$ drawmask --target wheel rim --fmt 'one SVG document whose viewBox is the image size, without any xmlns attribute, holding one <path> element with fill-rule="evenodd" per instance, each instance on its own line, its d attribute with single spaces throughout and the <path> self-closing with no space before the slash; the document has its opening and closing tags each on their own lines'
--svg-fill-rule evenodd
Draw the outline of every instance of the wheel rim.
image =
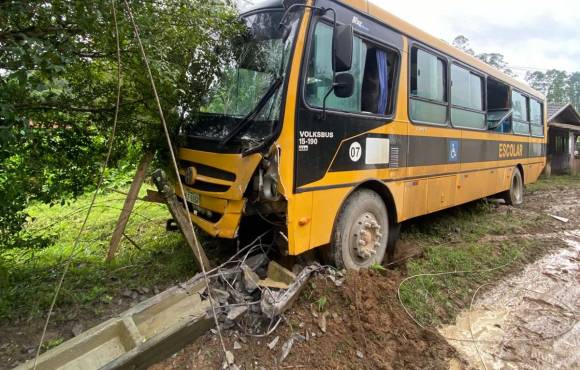
<svg viewBox="0 0 580 370">
<path fill-rule="evenodd" d="M 521 182 L 521 178 L 520 177 L 516 175 L 513 179 L 513 187 L 514 197 L 516 201 L 516 204 L 520 204 L 522 202 L 523 198 L 523 186 Z"/>
<path fill-rule="evenodd" d="M 377 218 L 371 212 L 365 212 L 356 220 L 351 230 L 351 234 L 349 246 L 349 252 L 353 260 L 357 265 L 362 266 L 369 264 L 375 257 L 383 242 L 382 228 Z"/>
</svg>

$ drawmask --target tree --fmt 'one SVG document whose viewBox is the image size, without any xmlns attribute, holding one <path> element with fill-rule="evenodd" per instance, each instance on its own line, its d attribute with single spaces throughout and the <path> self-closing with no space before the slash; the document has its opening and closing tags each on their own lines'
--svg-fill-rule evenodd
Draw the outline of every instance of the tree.
<svg viewBox="0 0 580 370">
<path fill-rule="evenodd" d="M 576 110 L 580 111 L 580 72 L 574 72 L 568 76 L 567 90 L 569 100 L 576 109 Z"/>
<path fill-rule="evenodd" d="M 12 0 L 0 3 L 0 245 L 12 244 L 26 217 L 24 209 L 31 201 L 60 202 L 80 194 L 89 186 L 94 185 L 103 159 L 115 109 L 117 80 L 116 37 L 112 13 L 112 0 L 75 1 L 65 0 L 49 0 L 27 1 Z M 221 59 L 228 57 L 229 40 L 240 31 L 234 6 L 228 2 L 220 3 L 198 0 L 130 1 L 152 68 L 168 123 L 175 128 L 188 112 L 196 109 L 210 83 L 220 72 Z M 123 91 L 113 163 L 127 154 L 127 147 L 164 147 L 157 114 L 149 81 L 144 70 L 143 61 L 134 41 L 133 29 L 126 16 L 122 1 L 116 2 L 122 59 Z M 214 50 L 219 44 L 221 52 Z"/>
<path fill-rule="evenodd" d="M 498 53 L 480 53 L 478 54 L 471 48 L 469 39 L 463 35 L 459 35 L 453 40 L 452 45 L 470 55 L 474 56 L 484 62 L 508 75 L 513 77 L 514 75 L 513 71 L 509 67 L 507 62 L 502 54 Z"/>
<path fill-rule="evenodd" d="M 489 65 L 506 74 L 513 77 L 516 75 L 513 72 L 509 67 L 507 62 L 502 54 L 498 53 L 481 53 L 476 55 L 476 57 Z"/>
<path fill-rule="evenodd" d="M 462 35 L 459 35 L 453 40 L 452 45 L 457 48 L 471 55 L 475 55 L 475 54 L 474 50 L 470 47 L 470 42 L 468 38 Z"/>
<path fill-rule="evenodd" d="M 545 72 L 537 71 L 526 73 L 526 81 L 534 88 L 547 96 L 548 101 L 560 104 L 572 103 L 576 109 L 580 108 L 580 72 L 576 72 L 569 74 L 565 71 L 552 69 Z"/>
</svg>

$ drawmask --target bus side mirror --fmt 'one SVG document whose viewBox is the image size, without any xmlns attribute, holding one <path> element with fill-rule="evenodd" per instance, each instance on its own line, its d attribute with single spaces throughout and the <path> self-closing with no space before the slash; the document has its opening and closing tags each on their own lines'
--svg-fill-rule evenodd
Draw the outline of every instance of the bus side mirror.
<svg viewBox="0 0 580 370">
<path fill-rule="evenodd" d="M 333 85 L 334 89 L 334 93 L 336 97 L 341 98 L 349 98 L 353 95 L 355 82 L 353 75 L 350 73 L 340 73 L 335 76 L 335 80 Z"/>
<path fill-rule="evenodd" d="M 352 25 L 335 25 L 333 39 L 333 48 L 332 52 L 334 72 L 337 73 L 350 71 L 352 65 L 353 51 L 353 29 Z"/>
</svg>

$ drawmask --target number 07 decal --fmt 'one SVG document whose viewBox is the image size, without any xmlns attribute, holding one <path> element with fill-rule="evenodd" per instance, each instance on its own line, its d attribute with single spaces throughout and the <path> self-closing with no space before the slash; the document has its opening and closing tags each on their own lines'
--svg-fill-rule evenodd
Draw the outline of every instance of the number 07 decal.
<svg viewBox="0 0 580 370">
<path fill-rule="evenodd" d="M 350 147 L 349 150 L 349 155 L 350 159 L 354 162 L 358 162 L 362 156 L 362 148 L 359 142 L 353 142 Z"/>
</svg>

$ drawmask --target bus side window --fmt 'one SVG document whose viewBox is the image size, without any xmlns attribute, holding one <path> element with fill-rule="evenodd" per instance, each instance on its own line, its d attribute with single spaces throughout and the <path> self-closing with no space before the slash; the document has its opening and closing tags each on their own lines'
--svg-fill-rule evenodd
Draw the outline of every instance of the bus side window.
<svg viewBox="0 0 580 370">
<path fill-rule="evenodd" d="M 533 136 L 542 137 L 544 136 L 543 111 L 541 103 L 534 99 L 530 99 L 530 111 L 531 133 Z"/>
<path fill-rule="evenodd" d="M 529 104 L 529 98 L 528 98 L 516 91 L 512 91 L 512 98 L 513 120 L 513 132 L 517 134 L 528 135 L 530 134 L 530 124 L 528 104 Z"/>
<path fill-rule="evenodd" d="M 451 102 L 452 106 L 451 111 L 451 120 L 454 126 L 460 127 L 480 129 L 486 129 L 487 126 L 483 104 L 483 78 L 462 67 L 452 64 L 451 67 Z"/>
<path fill-rule="evenodd" d="M 418 48 L 413 47 L 411 55 L 410 118 L 415 121 L 445 125 L 447 124 L 447 100 L 446 87 L 447 83 L 446 68 L 446 62 L 442 59 L 430 53 Z"/>
<path fill-rule="evenodd" d="M 325 96 L 331 87 L 333 82 L 332 59 L 332 43 L 333 31 L 332 27 L 321 22 L 318 22 L 313 37 L 307 75 L 305 96 L 308 104 L 313 107 L 322 108 Z M 367 51 L 365 43 L 358 37 L 354 37 L 353 44 L 353 51 L 352 66 L 350 72 L 353 76 L 355 80 L 354 94 L 349 98 L 337 98 L 334 93 L 331 93 L 326 102 L 327 109 L 351 112 L 361 112 L 361 95 L 362 81 L 364 70 L 364 65 Z"/>
<path fill-rule="evenodd" d="M 353 54 L 352 67 L 350 71 L 356 81 L 353 95 L 349 98 L 338 98 L 332 92 L 327 101 L 327 109 L 355 113 L 361 112 L 382 115 L 391 115 L 394 110 L 394 83 L 396 79 L 396 69 L 398 65 L 398 54 L 391 50 L 384 49 L 367 42 L 355 35 L 353 42 Z M 318 22 L 313 37 L 308 67 L 305 96 L 308 104 L 313 107 L 321 108 L 325 97 L 331 87 L 333 79 L 331 52 L 332 40 L 332 28 L 326 24 Z"/>
</svg>

